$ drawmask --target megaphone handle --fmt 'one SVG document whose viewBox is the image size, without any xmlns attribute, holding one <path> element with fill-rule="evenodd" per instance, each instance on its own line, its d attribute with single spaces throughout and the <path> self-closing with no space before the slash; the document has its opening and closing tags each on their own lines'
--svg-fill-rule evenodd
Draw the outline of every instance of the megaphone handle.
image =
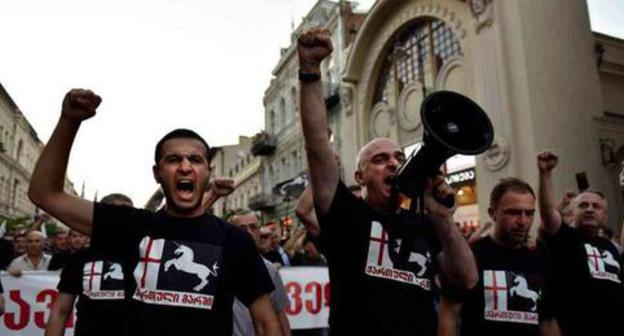
<svg viewBox="0 0 624 336">
<path fill-rule="evenodd" d="M 434 197 L 436 201 L 448 208 L 453 208 L 455 205 L 455 195 L 453 194 L 449 195 L 448 195 L 445 197 L 444 198 Z"/>
</svg>

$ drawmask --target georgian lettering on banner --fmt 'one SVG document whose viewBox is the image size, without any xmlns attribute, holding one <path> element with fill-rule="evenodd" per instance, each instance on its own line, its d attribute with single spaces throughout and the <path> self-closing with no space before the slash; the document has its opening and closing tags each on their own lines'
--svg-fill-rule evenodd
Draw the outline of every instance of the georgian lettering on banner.
<svg viewBox="0 0 624 336">
<path fill-rule="evenodd" d="M 58 293 L 56 287 L 59 280 L 59 273 L 53 272 L 24 272 L 22 276 L 18 278 L 12 276 L 4 272 L 0 272 L 0 280 L 4 289 L 5 313 L 0 319 L 0 335 L 31 336 L 39 336 L 43 335 L 53 301 L 56 299 Z M 67 325 L 65 336 L 72 336 L 75 317 L 72 313 Z"/>
</svg>

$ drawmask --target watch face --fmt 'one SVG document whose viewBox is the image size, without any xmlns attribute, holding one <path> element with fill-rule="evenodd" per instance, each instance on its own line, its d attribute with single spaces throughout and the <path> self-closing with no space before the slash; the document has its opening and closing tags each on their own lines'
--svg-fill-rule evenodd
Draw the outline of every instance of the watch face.
<svg viewBox="0 0 624 336">
<path fill-rule="evenodd" d="M 471 10 L 475 16 L 478 16 L 484 12 L 486 7 L 486 0 L 470 0 L 470 6 Z"/>
</svg>

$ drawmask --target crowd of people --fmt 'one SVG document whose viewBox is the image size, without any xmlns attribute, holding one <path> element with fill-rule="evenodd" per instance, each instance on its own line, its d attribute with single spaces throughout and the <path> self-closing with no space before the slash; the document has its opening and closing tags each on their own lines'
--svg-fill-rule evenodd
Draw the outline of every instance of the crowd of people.
<svg viewBox="0 0 624 336">
<path fill-rule="evenodd" d="M 45 253 L 46 240 L 38 228 L 14 233 L 8 270 L 15 277 L 25 270 L 62 269 L 56 300 L 46 330 L 46 335 L 61 335 L 74 302 L 79 300 L 75 335 L 197 335 L 209 332 L 216 335 L 295 335 L 284 312 L 289 301 L 278 268 L 296 266 L 328 266 L 331 285 L 329 330 L 313 330 L 315 334 L 348 335 L 573 335 L 624 335 L 624 271 L 622 267 L 622 244 L 606 229 L 608 202 L 600 191 L 590 189 L 566 193 L 558 204 L 553 185 L 559 161 L 555 151 L 544 151 L 535 158 L 539 179 L 537 188 L 516 177 L 502 178 L 490 192 L 488 214 L 492 222 L 470 237 L 463 237 L 453 218 L 455 206 L 439 201 L 455 194 L 442 176 L 430 176 L 420 201 L 398 197 L 392 181 L 406 157 L 399 145 L 391 139 L 375 138 L 359 151 L 354 176 L 357 186 L 347 186 L 341 179 L 338 159 L 329 140 L 326 109 L 322 93 L 320 63 L 333 51 L 329 31 L 311 29 L 298 38 L 301 125 L 306 144 L 310 184 L 298 201 L 296 213 L 304 227 L 291 232 L 285 242 L 279 226 L 263 225 L 254 212 L 237 212 L 225 221 L 206 211 L 215 200 L 232 192 L 232 180 L 210 179 L 210 146 L 192 130 L 178 129 L 166 134 L 155 147 L 153 172 L 165 195 L 165 206 L 156 212 L 134 208 L 129 198 L 115 193 L 96 203 L 63 192 L 63 182 L 73 141 L 82 122 L 94 116 L 101 98 L 89 90 L 74 89 L 65 96 L 59 121 L 35 168 L 28 195 L 36 205 L 67 225 L 72 231 L 56 233 Z M 83 282 L 85 273 L 104 274 L 100 283 Z M 536 212 L 541 219 L 536 237 L 530 237 Z"/>
</svg>

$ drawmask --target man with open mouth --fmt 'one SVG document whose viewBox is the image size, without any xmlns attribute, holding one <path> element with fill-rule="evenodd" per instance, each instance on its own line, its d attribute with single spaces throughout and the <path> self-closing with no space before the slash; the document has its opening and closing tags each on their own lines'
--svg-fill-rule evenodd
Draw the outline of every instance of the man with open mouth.
<svg viewBox="0 0 624 336">
<path fill-rule="evenodd" d="M 335 335 L 435 335 L 437 328 L 433 297 L 433 282 L 436 271 L 440 269 L 446 285 L 462 291 L 472 288 L 477 282 L 476 266 L 469 247 L 455 226 L 452 216 L 453 211 L 434 200 L 433 195 L 443 198 L 454 193 L 441 176 L 431 180 L 424 199 L 427 215 L 418 215 L 401 210 L 394 201 L 392 181 L 399 167 L 405 160 L 404 152 L 392 139 L 376 138 L 362 148 L 358 155 L 355 179 L 363 189 L 362 198 L 355 197 L 340 179 L 338 167 L 327 133 L 327 113 L 322 93 L 321 76 L 321 63 L 332 51 L 330 33 L 323 29 L 313 29 L 299 36 L 298 43 L 301 116 L 303 132 L 305 138 L 313 201 L 320 226 L 320 237 L 328 263 L 331 286 L 330 334 Z"/>
<path fill-rule="evenodd" d="M 75 89 L 68 92 L 63 101 L 61 117 L 48 143 L 44 148 L 33 173 L 29 193 L 30 199 L 38 206 L 75 230 L 92 236 L 92 248 L 110 259 L 120 261 L 125 281 L 125 297 L 128 301 L 128 335 L 230 335 L 232 331 L 232 304 L 235 297 L 248 306 L 257 329 L 263 335 L 279 335 L 279 324 L 268 295 L 273 289 L 271 280 L 250 236 L 224 221 L 206 212 L 202 203 L 210 175 L 210 149 L 204 139 L 191 130 L 177 129 L 164 136 L 156 145 L 153 175 L 165 193 L 166 207 L 157 213 L 130 207 L 96 203 L 65 193 L 63 186 L 70 151 L 81 122 L 93 116 L 101 101 L 100 97 L 88 90 Z M 95 284 L 103 272 L 94 269 L 89 278 Z"/>
</svg>

